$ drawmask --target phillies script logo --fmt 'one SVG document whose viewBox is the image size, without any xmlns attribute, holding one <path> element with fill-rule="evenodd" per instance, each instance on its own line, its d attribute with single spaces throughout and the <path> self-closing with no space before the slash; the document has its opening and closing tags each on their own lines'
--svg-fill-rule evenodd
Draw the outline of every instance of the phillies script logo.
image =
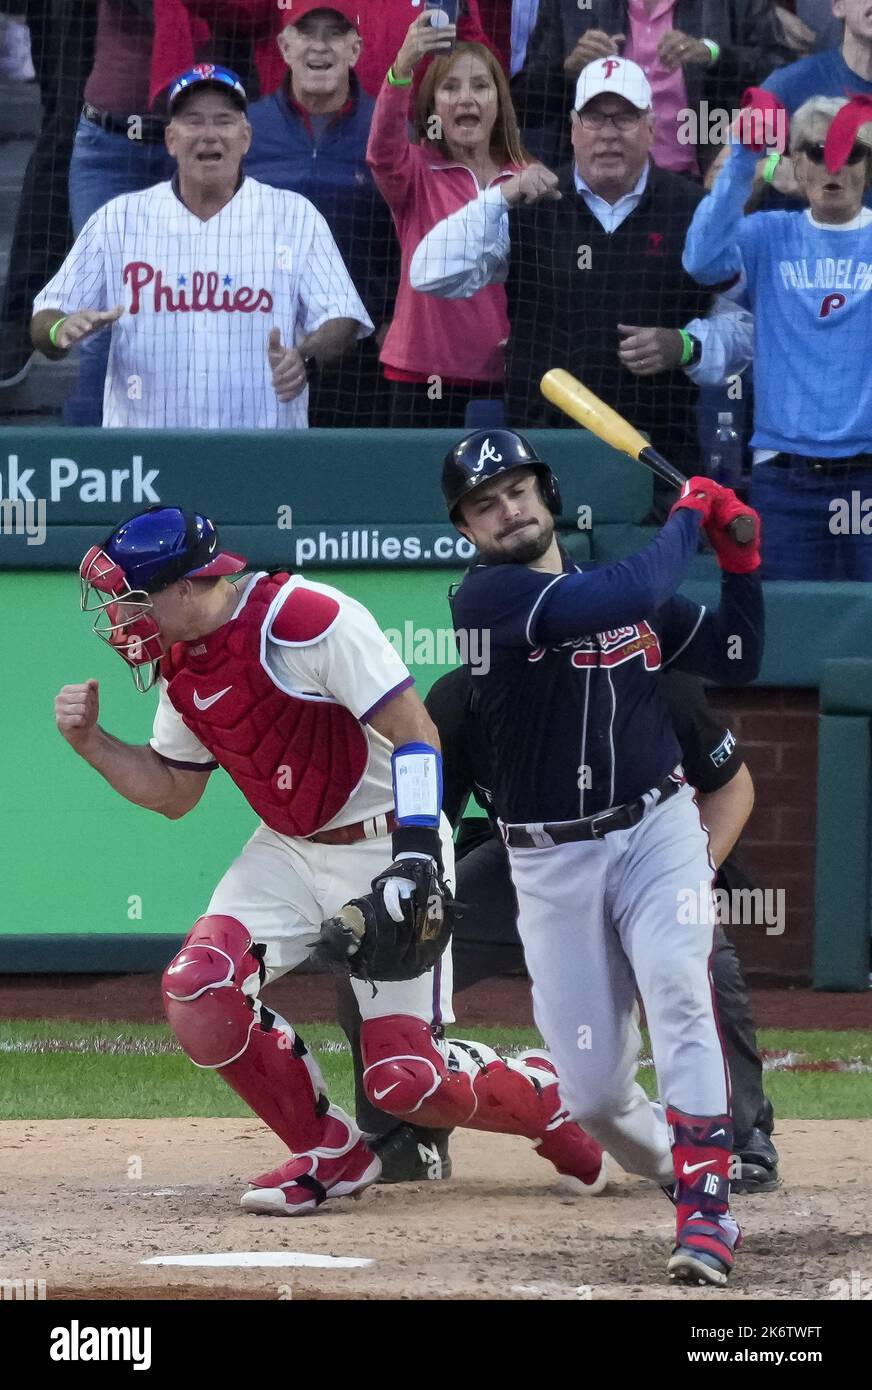
<svg viewBox="0 0 872 1390">
<path fill-rule="evenodd" d="M 661 663 L 661 653 L 657 635 L 644 620 L 637 625 L 621 627 L 597 634 L 595 639 L 585 638 L 578 642 L 564 645 L 573 647 L 569 662 L 578 670 L 598 666 L 614 667 L 641 655 L 647 670 L 659 670 Z M 528 661 L 539 661 L 549 648 L 537 648 L 529 654 Z"/>
<path fill-rule="evenodd" d="M 163 274 L 147 262 L 137 261 L 124 264 L 121 281 L 131 287 L 130 315 L 138 314 L 143 301 L 142 292 L 151 286 L 148 297 L 154 312 L 214 312 L 269 313 L 273 307 L 273 297 L 266 288 L 257 289 L 243 286 L 232 292 L 227 288 L 219 288 L 219 275 L 215 272 L 194 271 L 191 276 L 191 286 L 174 286 L 164 283 Z"/>
<path fill-rule="evenodd" d="M 619 69 L 621 65 L 619 61 L 613 58 L 605 59 L 602 65 L 604 72 L 605 79 L 607 80 L 611 78 L 613 72 Z"/>
<path fill-rule="evenodd" d="M 836 292 L 827 295 L 822 301 L 819 313 L 819 317 L 823 319 L 829 317 L 833 312 L 843 308 L 847 302 L 846 295 Z"/>
</svg>

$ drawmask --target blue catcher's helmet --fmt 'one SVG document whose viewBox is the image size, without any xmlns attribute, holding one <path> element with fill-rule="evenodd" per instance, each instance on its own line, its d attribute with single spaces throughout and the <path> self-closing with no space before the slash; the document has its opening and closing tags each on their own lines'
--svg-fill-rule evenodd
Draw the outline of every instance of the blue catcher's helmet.
<svg viewBox="0 0 872 1390">
<path fill-rule="evenodd" d="M 553 515 L 559 516 L 562 506 L 558 481 L 548 465 L 539 457 L 531 443 L 521 434 L 505 428 L 477 430 L 459 442 L 444 459 L 441 486 L 450 519 L 454 521 L 457 508 L 464 498 L 479 485 L 499 474 L 520 467 L 533 468 L 539 479 L 544 501 Z"/>
<path fill-rule="evenodd" d="M 123 657 L 132 668 L 139 689 L 149 689 L 157 677 L 157 663 L 164 651 L 160 630 L 151 610 L 150 596 L 163 590 L 184 577 L 208 579 L 239 573 L 247 567 L 244 558 L 220 549 L 217 529 L 206 516 L 159 504 L 119 525 L 102 544 L 91 547 L 80 565 L 82 611 L 95 612 L 94 631 Z"/>
</svg>

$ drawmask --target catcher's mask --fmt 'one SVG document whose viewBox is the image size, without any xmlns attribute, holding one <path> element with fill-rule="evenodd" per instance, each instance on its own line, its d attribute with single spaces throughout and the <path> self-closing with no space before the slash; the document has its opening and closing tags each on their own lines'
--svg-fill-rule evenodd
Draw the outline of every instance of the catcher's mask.
<svg viewBox="0 0 872 1390">
<path fill-rule="evenodd" d="M 91 547 L 80 564 L 81 611 L 96 613 L 93 630 L 128 662 L 138 691 L 148 691 L 156 682 L 160 660 L 165 648 L 160 629 L 152 613 L 151 595 L 166 589 L 182 577 L 215 578 L 244 571 L 247 562 L 241 557 L 219 549 L 218 532 L 213 523 L 203 515 L 158 505 L 122 523 L 102 544 Z"/>
</svg>

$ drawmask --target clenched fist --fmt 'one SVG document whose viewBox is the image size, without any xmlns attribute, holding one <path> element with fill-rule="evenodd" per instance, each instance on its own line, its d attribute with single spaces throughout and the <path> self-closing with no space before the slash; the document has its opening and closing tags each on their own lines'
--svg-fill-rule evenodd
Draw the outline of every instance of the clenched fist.
<svg viewBox="0 0 872 1390">
<path fill-rule="evenodd" d="M 80 751 L 91 739 L 97 726 L 99 711 L 99 682 L 95 679 L 91 679 L 82 684 L 65 685 L 55 698 L 55 720 L 61 734 L 74 749 Z"/>
<path fill-rule="evenodd" d="M 532 203 L 544 198 L 560 200 L 561 195 L 557 187 L 559 178 L 541 163 L 533 162 L 500 186 L 500 190 L 505 201 L 511 206 L 522 202 Z"/>
</svg>

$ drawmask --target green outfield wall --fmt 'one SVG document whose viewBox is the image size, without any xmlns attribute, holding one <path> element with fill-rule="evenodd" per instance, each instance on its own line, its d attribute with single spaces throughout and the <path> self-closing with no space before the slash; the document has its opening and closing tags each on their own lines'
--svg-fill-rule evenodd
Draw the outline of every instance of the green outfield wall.
<svg viewBox="0 0 872 1390">
<path fill-rule="evenodd" d="M 445 431 L 223 435 L 57 430 L 4 430 L 0 450 L 0 708 L 4 737 L 0 810 L 0 971 L 152 968 L 167 958 L 168 945 L 184 935 L 257 822 L 225 775 L 216 773 L 200 806 L 175 823 L 126 804 L 62 741 L 53 724 L 53 698 L 60 685 L 96 677 L 101 681 L 101 724 L 123 740 L 146 742 L 157 696 L 138 694 L 123 663 L 96 640 L 80 610 L 76 567 L 84 551 L 128 514 L 155 500 L 205 510 L 220 523 L 224 544 L 245 554 L 256 566 L 289 568 L 340 587 L 364 603 L 397 642 L 423 693 L 455 662 L 446 592 L 467 559 L 445 518 L 438 483 L 442 457 L 457 436 Z M 538 432 L 533 440 L 558 473 L 565 501 L 560 538 L 575 558 L 608 561 L 630 554 L 650 538 L 651 475 L 580 430 Z M 766 584 L 766 650 L 758 686 L 818 690 L 827 663 L 848 657 L 872 663 L 872 586 L 860 584 Z M 709 606 L 718 602 L 718 572 L 711 555 L 699 555 L 682 591 Z M 854 910 L 859 962 L 869 926 L 868 863 L 852 867 L 859 910 Z M 828 944 L 829 960 L 839 956 L 841 890 L 836 874 Z M 825 795 L 817 810 L 828 834 L 838 812 Z M 840 988 L 859 988 L 860 965 Z"/>
<path fill-rule="evenodd" d="M 73 933 L 122 934 L 183 934 L 208 902 L 211 890 L 258 822 L 224 773 L 215 774 L 200 805 L 182 821 L 173 822 L 124 802 L 63 740 L 53 725 L 53 697 L 62 684 L 99 678 L 102 725 L 120 738 L 134 742 L 148 741 L 157 694 L 138 694 L 123 663 L 90 632 L 90 620 L 78 611 L 78 585 L 74 574 L 30 572 L 4 575 L 0 581 L 0 702 L 5 733 L 0 828 L 0 935 Z M 451 663 L 450 620 L 445 594 L 452 575 L 442 570 L 408 574 L 362 571 L 343 576 L 342 587 L 369 607 L 383 628 L 401 632 L 414 613 L 414 629 L 403 634 L 425 662 L 412 663 L 422 694 Z M 335 582 L 338 576 L 312 570 L 311 577 Z M 431 654 L 438 659 L 441 647 L 449 662 L 429 664 Z"/>
</svg>

